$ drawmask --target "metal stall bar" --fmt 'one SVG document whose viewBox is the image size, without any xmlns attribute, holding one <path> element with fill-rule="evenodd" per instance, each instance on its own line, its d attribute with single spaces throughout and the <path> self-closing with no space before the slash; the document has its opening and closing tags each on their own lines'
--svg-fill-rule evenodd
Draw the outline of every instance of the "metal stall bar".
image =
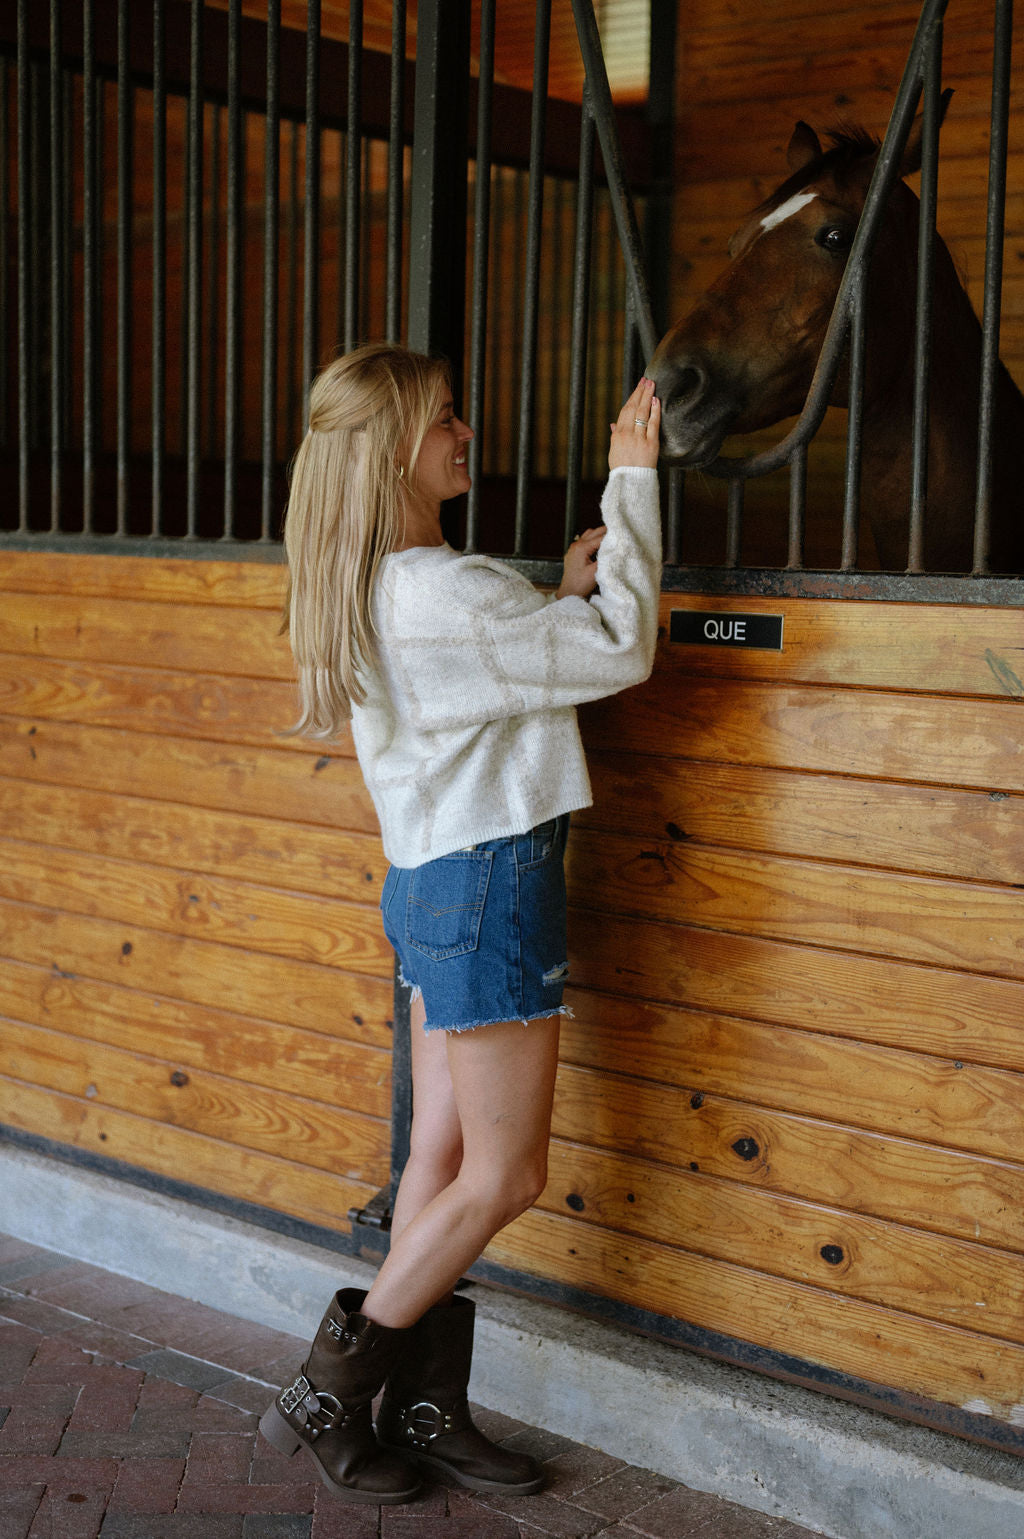
<svg viewBox="0 0 1024 1539">
<path fill-rule="evenodd" d="M 481 0 L 478 89 L 478 107 L 475 158 L 474 207 L 474 232 L 471 306 L 473 326 L 470 348 L 470 379 L 468 421 L 478 431 L 468 447 L 471 488 L 468 496 L 465 550 L 477 550 L 478 517 L 483 448 L 482 424 L 484 420 L 489 268 L 495 27 L 496 0 Z"/>
<path fill-rule="evenodd" d="M 277 418 L 276 385 L 278 353 L 277 336 L 278 314 L 277 295 L 278 273 L 280 117 L 279 82 L 280 0 L 268 0 L 266 39 L 266 98 L 265 143 L 262 416 L 261 541 L 270 541 L 276 455 Z"/>
<path fill-rule="evenodd" d="M 216 457 L 217 439 L 217 397 L 216 382 L 220 335 L 219 283 L 221 252 L 221 164 L 222 104 L 214 101 L 210 110 L 209 157 L 209 170 L 205 179 L 208 190 L 209 205 L 208 236 L 206 259 L 206 354 L 209 372 L 209 387 L 206 392 L 205 456 L 210 462 Z"/>
<path fill-rule="evenodd" d="M 911 456 L 911 478 L 907 569 L 912 573 L 924 570 L 924 540 L 928 490 L 929 398 L 933 307 L 932 302 L 937 193 L 939 127 L 941 118 L 942 23 L 933 31 L 924 67 L 923 131 L 917 263 L 917 285 L 915 315 L 915 361 Z"/>
<path fill-rule="evenodd" d="M 165 19 L 164 0 L 154 0 L 153 17 L 153 174 L 152 305 L 151 471 L 152 497 L 150 533 L 155 537 L 163 531 L 163 478 L 165 443 L 164 421 L 166 404 L 166 233 L 167 99 L 165 53 Z"/>
<path fill-rule="evenodd" d="M 305 208 L 304 213 L 303 354 L 302 399 L 302 432 L 308 428 L 308 394 L 318 360 L 319 341 L 320 150 L 319 103 L 319 77 L 321 0 L 307 0 L 306 68 Z"/>
<path fill-rule="evenodd" d="M 527 537 L 529 487 L 532 470 L 537 382 L 537 361 L 540 261 L 544 187 L 545 122 L 550 43 L 551 0 L 537 0 L 535 19 L 527 236 L 525 266 L 522 366 L 520 380 L 519 424 L 515 516 L 514 555 L 524 556 Z"/>
<path fill-rule="evenodd" d="M 359 246 L 361 225 L 360 194 L 361 168 L 360 152 L 360 124 L 362 113 L 362 75 L 361 62 L 363 27 L 363 0 L 351 0 L 349 18 L 348 86 L 347 132 L 346 145 L 345 294 L 344 345 L 347 351 L 359 342 Z"/>
<path fill-rule="evenodd" d="M 994 37 L 984 297 L 983 306 L 977 478 L 973 562 L 975 574 L 988 572 L 995 416 L 995 396 L 1001 311 L 1002 260 L 1005 219 L 1005 199 L 1013 8 L 1012 0 L 997 0 Z"/>
<path fill-rule="evenodd" d="M 187 538 L 194 539 L 198 536 L 202 369 L 201 346 L 202 304 L 202 225 L 203 113 L 202 60 L 203 0 L 192 0 L 190 44 L 190 87 L 188 101 L 188 143 L 186 224 L 189 231 L 187 319 L 186 486 Z"/>
<path fill-rule="evenodd" d="M 83 338 L 83 533 L 93 533 L 96 494 L 97 380 L 98 281 L 97 240 L 98 213 L 97 118 L 95 49 L 93 0 L 83 0 L 83 287 L 82 304 Z"/>
<path fill-rule="evenodd" d="M 386 254 L 386 304 L 385 335 L 388 342 L 397 343 L 401 335 L 402 291 L 402 247 L 404 200 L 404 127 L 406 20 L 406 0 L 394 0 L 392 11 L 392 35 L 387 177 Z M 483 45 L 481 41 L 481 80 L 484 76 Z M 494 0 L 483 0 L 485 10 Z"/>
<path fill-rule="evenodd" d="M 594 153 L 596 132 L 589 87 L 585 83 L 582 98 L 579 171 L 577 193 L 570 358 L 570 380 L 564 542 L 567 547 L 575 535 L 579 520 L 580 487 L 584 452 L 584 426 L 588 357 L 590 294 L 590 254 L 594 196 Z"/>
<path fill-rule="evenodd" d="M 8 409 L 7 378 L 8 374 L 7 285 L 8 262 L 7 215 L 9 197 L 8 178 L 9 139 L 8 132 L 9 108 L 8 64 L 5 58 L 0 60 L 0 448 L 6 449 L 8 442 Z"/>
<path fill-rule="evenodd" d="M 239 84 L 241 0 L 229 0 L 228 21 L 228 53 L 226 237 L 224 448 L 223 538 L 231 541 L 235 536 L 239 435 L 239 396 L 242 367 L 241 344 L 242 297 L 242 257 L 244 246 L 244 210 L 242 172 L 242 122 Z"/>
<path fill-rule="evenodd" d="M 29 240 L 28 213 L 33 192 L 30 182 L 29 162 L 27 0 L 18 0 L 17 21 L 17 168 L 18 192 L 17 237 L 18 267 L 18 336 L 19 512 L 19 529 L 27 532 L 29 525 L 29 314 L 31 301 L 29 291 Z"/>
<path fill-rule="evenodd" d="M 848 571 L 856 568 L 859 540 L 862 431 L 866 344 L 866 321 L 865 286 L 862 281 L 852 290 L 850 313 L 849 344 L 849 393 L 840 570 Z M 798 446 L 806 461 L 807 447 L 805 443 Z"/>
<path fill-rule="evenodd" d="M 131 390 L 131 321 L 132 305 L 131 282 L 132 232 L 132 114 L 133 91 L 129 77 L 129 25 L 128 0 L 119 0 L 117 18 L 117 256 L 117 531 L 119 537 L 126 535 L 128 521 Z"/>
<path fill-rule="evenodd" d="M 55 533 L 60 528 L 62 508 L 62 409 L 65 384 L 65 348 L 63 322 L 64 225 L 63 220 L 64 182 L 63 147 L 64 134 L 61 61 L 62 51 L 60 0 L 51 0 L 50 11 L 49 103 L 50 113 L 50 318 L 51 336 L 50 421 L 51 443 L 50 530 Z"/>
</svg>

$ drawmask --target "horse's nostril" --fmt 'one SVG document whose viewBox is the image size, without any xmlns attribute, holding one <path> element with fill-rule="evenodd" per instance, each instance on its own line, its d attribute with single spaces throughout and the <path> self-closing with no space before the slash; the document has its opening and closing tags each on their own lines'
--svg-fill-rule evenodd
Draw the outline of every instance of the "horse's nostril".
<svg viewBox="0 0 1024 1539">
<path fill-rule="evenodd" d="M 697 402 L 703 392 L 706 381 L 706 376 L 703 370 L 694 365 L 687 365 L 681 369 L 678 376 L 675 394 L 677 400 L 681 405 L 691 406 Z"/>
</svg>

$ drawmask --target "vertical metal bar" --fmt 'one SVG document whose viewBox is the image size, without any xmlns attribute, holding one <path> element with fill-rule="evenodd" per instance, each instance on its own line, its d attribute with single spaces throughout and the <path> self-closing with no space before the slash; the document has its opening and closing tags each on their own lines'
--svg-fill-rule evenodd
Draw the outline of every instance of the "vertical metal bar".
<svg viewBox="0 0 1024 1539">
<path fill-rule="evenodd" d="M 187 177 L 188 189 L 186 220 L 189 230 L 189 249 L 188 260 L 189 282 L 187 315 L 188 333 L 187 369 L 188 392 L 187 409 L 186 482 L 187 538 L 197 538 L 199 517 L 202 366 L 201 353 L 202 319 L 202 231 L 203 219 L 202 196 L 203 146 L 202 39 L 203 0 L 191 0 L 190 87 L 188 103 L 189 136 Z"/>
<path fill-rule="evenodd" d="M 118 74 L 117 81 L 117 306 L 117 532 L 120 537 L 126 535 L 128 520 L 130 435 L 131 431 L 131 358 L 132 152 L 131 112 L 133 93 L 129 78 L 129 27 L 128 0 L 118 0 L 117 31 Z"/>
<path fill-rule="evenodd" d="M 676 565 L 680 564 L 682 553 L 682 538 L 685 495 L 685 472 L 679 467 L 672 467 L 668 474 L 666 563 Z"/>
<path fill-rule="evenodd" d="M 361 332 L 364 337 L 378 335 L 374 305 L 375 287 L 372 281 L 372 258 L 375 215 L 373 189 L 373 140 L 367 136 L 362 139 L 361 152 L 362 163 L 361 174 L 361 230 L 359 267 L 360 281 L 359 313 L 361 317 Z"/>
<path fill-rule="evenodd" d="M 218 400 L 217 379 L 220 354 L 220 307 L 219 303 L 221 212 L 221 165 L 222 105 L 215 101 L 204 115 L 204 123 L 208 120 L 210 145 L 209 170 L 206 180 L 209 191 L 209 211 L 206 262 L 206 353 L 208 376 L 208 388 L 206 394 L 205 455 L 212 462 L 217 456 L 217 422 Z"/>
<path fill-rule="evenodd" d="M 804 564 L 804 547 L 807 473 L 807 446 L 801 443 L 795 450 L 789 461 L 789 510 L 787 567 L 792 570 L 801 570 Z"/>
<path fill-rule="evenodd" d="M 385 335 L 388 341 L 396 344 L 401 337 L 404 164 L 404 90 L 406 34 L 406 0 L 394 0 L 392 8 L 391 86 L 388 147 L 386 258 L 386 304 Z M 483 42 L 481 37 L 480 75 L 482 92 L 484 75 Z M 493 0 L 483 0 L 483 6 L 493 5 Z"/>
<path fill-rule="evenodd" d="M 346 292 L 345 269 L 346 230 L 347 136 L 345 130 L 338 130 L 339 152 L 337 198 L 337 286 L 334 340 L 343 342 L 345 331 L 345 316 Z"/>
<path fill-rule="evenodd" d="M 18 328 L 19 446 L 18 450 L 19 530 L 27 531 L 29 524 L 29 325 L 29 236 L 28 221 L 30 201 L 33 195 L 30 179 L 28 135 L 29 130 L 27 0 L 18 0 L 17 19 L 17 152 L 18 186 L 17 240 L 18 262 Z"/>
<path fill-rule="evenodd" d="M 296 438 L 297 413 L 301 410 L 296 383 L 297 351 L 297 323 L 296 316 L 298 285 L 298 126 L 293 119 L 288 124 L 288 173 L 289 181 L 286 211 L 285 268 L 285 365 L 286 387 L 285 412 L 285 432 L 289 445 Z"/>
<path fill-rule="evenodd" d="M 492 406 L 486 417 L 487 455 L 492 474 L 499 474 L 502 469 L 503 413 L 505 396 L 502 390 L 502 366 L 505 358 L 504 331 L 506 320 L 506 308 L 501 302 L 504 295 L 507 252 L 507 187 L 508 173 L 504 167 L 494 166 L 492 174 L 493 239 L 491 243 L 494 255 L 488 292 L 497 303 L 491 305 L 491 312 L 496 314 L 489 352 L 488 375 L 488 396 Z"/>
<path fill-rule="evenodd" d="M 481 0 L 479 59 L 478 106 L 475 154 L 474 205 L 474 234 L 472 280 L 470 365 L 469 422 L 477 431 L 469 446 L 469 470 L 472 483 L 467 506 L 466 549 L 472 551 L 477 549 L 479 499 L 482 462 L 488 303 L 488 281 L 490 261 L 490 224 L 495 26 L 495 0 Z"/>
<path fill-rule="evenodd" d="M 229 0 L 228 23 L 228 114 L 226 220 L 224 455 L 224 489 L 223 538 L 229 540 L 235 537 L 239 435 L 239 405 L 241 372 L 242 260 L 244 248 L 242 157 L 243 138 L 239 80 L 241 0 Z"/>
<path fill-rule="evenodd" d="M 575 536 L 579 519 L 580 486 L 583 466 L 590 299 L 590 260 L 593 220 L 595 127 L 589 91 L 585 84 L 582 99 L 579 172 L 577 193 L 570 361 L 569 419 L 567 441 L 566 496 L 564 538 L 566 547 Z"/>
<path fill-rule="evenodd" d="M 319 74 L 321 6 L 320 0 L 307 0 L 305 180 L 304 238 L 302 416 L 302 432 L 308 427 L 308 394 L 319 357 L 320 184 Z"/>
<path fill-rule="evenodd" d="M 361 140 L 360 135 L 362 111 L 361 91 L 362 81 L 361 61 L 363 28 L 363 0 L 351 0 L 349 18 L 348 98 L 346 180 L 345 310 L 344 339 L 346 351 L 355 346 L 359 339 L 359 269 Z"/>
<path fill-rule="evenodd" d="M 9 189 L 8 184 L 9 132 L 9 77 L 7 60 L 3 57 L 0 61 L 0 448 L 6 449 L 8 442 L 8 398 L 7 394 L 8 358 L 7 302 L 8 242 L 7 236 Z"/>
<path fill-rule="evenodd" d="M 565 238 L 566 180 L 557 176 L 552 184 L 551 247 L 548 289 L 550 296 L 549 304 L 548 421 L 548 451 L 546 474 L 552 478 L 557 477 L 560 469 L 560 432 L 562 420 L 563 379 L 561 337 L 563 319 L 569 308 L 566 302 L 566 242 Z"/>
<path fill-rule="evenodd" d="M 866 292 L 867 269 L 862 267 L 851 291 L 849 344 L 849 379 L 844 502 L 840 567 L 843 571 L 855 570 L 857 564 L 859 537 L 861 469 L 861 450 L 863 435 L 863 409 L 866 339 Z"/>
<path fill-rule="evenodd" d="M 40 58 L 30 55 L 28 67 L 29 151 L 29 184 L 34 191 L 28 206 L 28 301 L 27 319 L 29 390 L 28 400 L 29 418 L 29 449 L 33 452 L 41 447 L 42 336 L 44 328 L 42 309 L 46 294 L 45 280 L 41 281 L 42 267 L 42 239 L 40 226 L 45 199 L 41 160 L 42 69 Z"/>
<path fill-rule="evenodd" d="M 266 111 L 265 122 L 263 326 L 261 540 L 270 540 L 276 459 L 277 416 L 278 306 L 279 178 L 280 139 L 279 72 L 280 0 L 268 0 L 266 36 Z"/>
<path fill-rule="evenodd" d="M 1005 216 L 1005 201 L 1013 0 L 997 0 L 994 37 L 984 299 L 983 303 L 978 446 L 978 464 L 973 557 L 973 572 L 980 574 L 989 570 L 990 521 L 992 494 L 996 384 L 1001 314 L 1002 261 Z"/>
<path fill-rule="evenodd" d="M 924 537 L 928 490 L 929 410 L 933 283 L 942 54 L 942 25 L 939 21 L 932 34 L 924 65 L 923 133 L 917 264 L 917 285 L 915 315 L 915 365 L 912 422 L 910 507 L 909 514 L 908 571 L 917 572 L 924 569 Z"/>
<path fill-rule="evenodd" d="M 73 252 L 74 246 L 72 222 L 73 187 L 73 118 L 74 112 L 73 73 L 70 67 L 63 70 L 62 147 L 62 240 L 63 260 L 61 284 L 62 304 L 62 349 L 64 364 L 64 386 L 60 420 L 62 449 L 65 454 L 71 449 L 73 433 L 73 394 L 71 356 L 71 341 L 74 323 L 73 298 Z"/>
<path fill-rule="evenodd" d="M 50 111 L 50 314 L 51 335 L 50 390 L 51 475 L 50 479 L 51 533 L 60 529 L 62 509 L 62 471 L 64 383 L 63 284 L 64 257 L 63 234 L 64 169 L 63 160 L 63 105 L 61 12 L 59 0 L 51 0 L 50 11 L 49 107 Z"/>
<path fill-rule="evenodd" d="M 522 369 L 520 379 L 519 422 L 514 551 L 516 555 L 524 555 L 528 534 L 527 528 L 529 487 L 533 466 L 540 269 L 544 184 L 545 125 L 550 46 L 551 0 L 537 0 L 535 19 L 527 236 L 525 260 Z"/>
<path fill-rule="evenodd" d="M 151 335 L 152 369 L 151 403 L 152 503 L 150 532 L 154 536 L 161 534 L 163 522 L 163 479 L 165 446 L 166 368 L 166 215 L 167 109 L 164 0 L 153 0 L 153 156 L 152 331 Z"/>
<path fill-rule="evenodd" d="M 736 568 L 739 563 L 742 538 L 742 525 L 745 482 L 739 477 L 730 479 L 728 486 L 727 522 L 726 537 L 726 551 L 724 565 L 729 568 Z"/>
</svg>

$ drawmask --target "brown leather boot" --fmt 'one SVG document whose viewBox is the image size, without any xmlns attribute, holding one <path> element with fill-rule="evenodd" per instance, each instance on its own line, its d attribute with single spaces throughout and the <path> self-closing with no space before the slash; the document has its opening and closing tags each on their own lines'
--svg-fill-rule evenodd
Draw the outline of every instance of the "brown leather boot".
<svg viewBox="0 0 1024 1539">
<path fill-rule="evenodd" d="M 393 1505 L 410 1501 L 422 1484 L 409 1462 L 381 1449 L 373 1433 L 370 1405 L 410 1332 L 386 1328 L 357 1313 L 366 1296 L 362 1291 L 347 1289 L 338 1293 L 325 1313 L 307 1359 L 294 1383 L 284 1389 L 260 1420 L 260 1432 L 279 1452 L 290 1456 L 304 1447 L 315 1461 L 322 1482 L 342 1500 L 353 1503 Z"/>
<path fill-rule="evenodd" d="M 404 1450 L 420 1464 L 441 1470 L 471 1490 L 526 1494 L 538 1491 L 546 1479 L 541 1465 L 533 1457 L 497 1447 L 472 1423 L 467 1398 L 473 1343 L 475 1308 L 473 1301 L 457 1295 L 450 1304 L 435 1306 L 411 1329 L 386 1384 L 376 1423 L 378 1439 L 385 1447 Z"/>
</svg>

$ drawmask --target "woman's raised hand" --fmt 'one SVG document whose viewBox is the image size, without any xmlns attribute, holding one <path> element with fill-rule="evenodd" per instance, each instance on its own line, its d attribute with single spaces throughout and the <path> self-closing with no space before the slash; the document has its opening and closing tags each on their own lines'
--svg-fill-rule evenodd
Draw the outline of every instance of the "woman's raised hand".
<svg viewBox="0 0 1024 1539">
<path fill-rule="evenodd" d="M 654 382 L 644 377 L 624 404 L 615 423 L 611 424 L 611 440 L 609 452 L 609 469 L 625 466 L 656 467 L 660 450 L 659 439 L 661 404 L 654 394 Z"/>
</svg>

